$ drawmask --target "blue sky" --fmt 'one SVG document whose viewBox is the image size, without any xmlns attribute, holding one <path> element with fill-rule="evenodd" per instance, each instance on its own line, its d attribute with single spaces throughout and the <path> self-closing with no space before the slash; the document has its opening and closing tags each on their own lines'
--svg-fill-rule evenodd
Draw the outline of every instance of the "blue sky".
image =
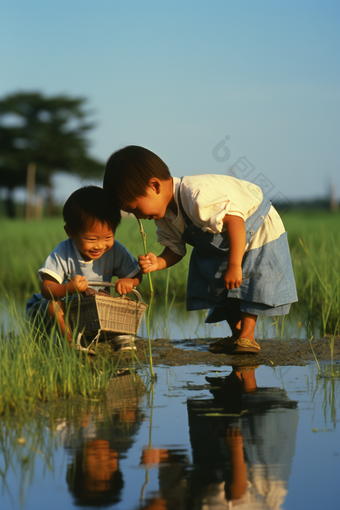
<svg viewBox="0 0 340 510">
<path fill-rule="evenodd" d="M 117 149 L 128 144 L 142 145 L 157 153 L 168 165 L 173 175 L 178 176 L 199 173 L 229 173 L 232 166 L 242 176 L 248 173 L 248 180 L 263 180 L 269 183 L 270 194 L 281 193 L 289 199 L 326 197 L 330 183 L 334 183 L 340 196 L 339 139 L 340 115 L 340 96 L 339 91 L 340 5 L 338 1 L 266 0 L 199 1 L 97 0 L 0 0 L 0 97 L 19 90 L 26 91 L 38 90 L 48 95 L 64 93 L 88 98 L 88 107 L 97 126 L 91 133 L 91 153 L 104 161 Z M 63 201 L 80 183 L 77 179 L 57 179 L 57 196 Z M 244 156 L 242 171 L 234 164 Z M 224 139 L 224 146 L 217 153 L 216 146 Z"/>
</svg>

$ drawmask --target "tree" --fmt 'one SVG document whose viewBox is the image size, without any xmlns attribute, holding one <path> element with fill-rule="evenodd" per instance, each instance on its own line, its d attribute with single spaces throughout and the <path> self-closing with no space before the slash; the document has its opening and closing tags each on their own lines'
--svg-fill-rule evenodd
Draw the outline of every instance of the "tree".
<svg viewBox="0 0 340 510">
<path fill-rule="evenodd" d="M 19 92 L 7 96 L 0 101 L 0 187 L 7 190 L 6 206 L 8 216 L 14 216 L 13 197 L 13 192 L 15 188 L 26 186 L 27 167 L 30 163 L 36 164 L 36 184 L 46 187 L 52 197 L 52 182 L 51 178 L 57 171 L 65 171 L 85 177 L 93 177 L 100 178 L 104 171 L 104 164 L 89 156 L 89 141 L 86 134 L 95 126 L 87 120 L 88 114 L 85 110 L 86 99 L 82 98 L 71 98 L 65 95 L 46 97 L 38 92 Z"/>
</svg>

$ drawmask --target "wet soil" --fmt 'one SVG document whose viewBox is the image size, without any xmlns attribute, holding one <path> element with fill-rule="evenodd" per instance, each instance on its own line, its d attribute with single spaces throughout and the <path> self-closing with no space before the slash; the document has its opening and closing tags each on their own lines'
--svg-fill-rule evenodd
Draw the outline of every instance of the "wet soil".
<svg viewBox="0 0 340 510">
<path fill-rule="evenodd" d="M 241 354 L 233 355 L 225 353 L 212 353 L 208 351 L 209 345 L 218 339 L 202 339 L 175 341 L 160 339 L 151 340 L 153 365 L 175 366 L 186 365 L 211 365 L 215 366 L 230 365 L 245 365 L 250 364 L 274 366 L 294 365 L 299 366 L 305 365 L 315 360 L 315 356 L 319 362 L 331 361 L 330 337 L 309 342 L 304 340 L 266 340 L 258 341 L 262 351 L 258 354 Z M 98 349 L 101 354 L 111 357 L 114 363 L 121 356 L 121 363 L 129 363 L 135 356 L 143 363 L 148 362 L 148 339 L 137 338 L 135 342 L 137 350 L 132 353 L 115 351 L 110 342 L 98 344 Z M 337 338 L 334 343 L 333 362 L 340 363 L 340 338 Z"/>
</svg>

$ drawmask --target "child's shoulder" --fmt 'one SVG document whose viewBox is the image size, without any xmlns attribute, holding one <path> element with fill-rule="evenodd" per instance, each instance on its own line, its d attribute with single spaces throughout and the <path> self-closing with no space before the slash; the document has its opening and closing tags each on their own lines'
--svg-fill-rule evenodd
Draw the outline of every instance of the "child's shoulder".
<svg viewBox="0 0 340 510">
<path fill-rule="evenodd" d="M 228 175 L 218 174 L 198 174 L 190 176 L 186 176 L 179 180 L 181 191 L 195 195 L 196 193 L 211 194 L 218 194 L 221 190 L 225 193 L 236 188 L 244 187 L 245 182 Z"/>
<path fill-rule="evenodd" d="M 117 256 L 118 254 L 123 256 L 126 255 L 131 255 L 128 249 L 119 241 L 115 238 L 113 246 L 106 253 L 109 255 Z"/>
<path fill-rule="evenodd" d="M 113 246 L 106 252 L 102 256 L 98 261 L 101 264 L 112 264 L 116 268 L 128 268 L 127 273 L 135 268 L 138 264 L 135 258 L 125 246 L 121 243 L 115 239 Z"/>
<path fill-rule="evenodd" d="M 72 257 L 75 255 L 74 246 L 74 242 L 72 239 L 68 238 L 59 243 L 52 251 L 50 255 L 65 255 L 65 253 L 68 257 Z"/>
<path fill-rule="evenodd" d="M 198 187 L 204 185 L 216 185 L 216 183 L 225 184 L 232 183 L 240 180 L 229 175 L 219 174 L 196 174 L 194 175 L 187 175 L 177 180 L 182 183 L 183 186 L 192 187 Z"/>
</svg>

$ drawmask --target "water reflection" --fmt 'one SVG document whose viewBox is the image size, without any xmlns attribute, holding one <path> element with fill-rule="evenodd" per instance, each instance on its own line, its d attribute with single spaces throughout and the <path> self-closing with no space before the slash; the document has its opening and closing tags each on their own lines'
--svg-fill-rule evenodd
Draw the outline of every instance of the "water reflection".
<svg viewBox="0 0 340 510">
<path fill-rule="evenodd" d="M 145 482 L 142 487 L 140 500 L 142 510 L 164 510 L 172 508 L 180 509 L 186 498 L 186 484 L 184 483 L 186 479 L 185 470 L 189 465 L 189 458 L 185 450 L 176 448 L 154 448 L 152 444 L 153 411 L 154 399 L 154 386 L 152 383 L 151 390 L 149 437 L 149 444 L 143 448 L 140 464 L 145 470 Z M 158 467 L 158 472 L 159 484 L 162 489 L 162 493 L 161 497 L 147 498 L 144 504 L 145 491 L 149 482 L 149 469 Z"/>
<path fill-rule="evenodd" d="M 231 508 L 272 509 L 295 507 L 298 500 L 309 501 L 308 508 L 321 507 L 319 500 L 331 502 L 338 488 L 336 480 L 340 455 L 337 429 L 340 379 L 329 379 L 320 375 L 316 366 L 276 368 L 238 365 L 225 377 L 207 377 L 207 367 L 175 367 L 168 369 L 157 367 L 158 379 L 156 385 L 147 388 L 140 377 L 124 372 L 111 381 L 106 401 L 81 400 L 65 403 L 57 402 L 41 406 L 29 422 L 26 415 L 1 418 L 0 445 L 1 508 L 22 508 L 26 510 L 58 507 L 139 508 L 145 510 L 195 509 L 216 510 Z M 291 476 L 290 472 L 295 449 L 296 437 L 299 442 Z M 318 479 L 322 479 L 323 491 L 319 490 Z M 228 367 L 218 368 L 228 373 Z"/>
<path fill-rule="evenodd" d="M 118 503 L 121 499 L 121 493 L 124 486 L 124 479 L 119 464 L 134 443 L 134 437 L 138 431 L 143 418 L 139 405 L 141 398 L 145 392 L 145 386 L 139 375 L 133 376 L 126 370 L 111 381 L 108 390 L 105 409 L 95 411 L 91 410 L 83 417 L 81 429 L 76 430 L 72 424 L 65 423 L 65 428 L 63 432 L 63 442 L 69 453 L 66 478 L 69 489 L 73 497 L 73 501 L 76 506 L 108 506 Z"/>
<path fill-rule="evenodd" d="M 207 378 L 213 399 L 205 400 L 188 400 L 189 427 L 193 453 L 194 467 L 190 498 L 194 502 L 191 508 L 229 508 L 232 502 L 241 508 L 256 504 L 256 508 L 278 509 L 282 505 L 288 490 L 288 482 L 292 459 L 294 455 L 298 418 L 297 402 L 289 400 L 285 390 L 278 388 L 258 388 L 254 371 L 259 367 L 249 366 L 234 366 L 231 374 L 224 378 Z"/>
<path fill-rule="evenodd" d="M 146 480 L 141 494 L 142 510 L 166 510 L 173 509 L 180 510 L 186 508 L 185 503 L 187 499 L 187 485 L 189 461 L 188 455 L 183 450 L 177 449 L 163 449 L 145 448 L 142 454 L 141 463 L 146 469 Z M 149 498 L 144 502 L 144 490 L 148 482 L 148 469 L 153 467 L 158 469 L 158 480 L 160 489 L 159 493 L 155 497 Z"/>
</svg>

